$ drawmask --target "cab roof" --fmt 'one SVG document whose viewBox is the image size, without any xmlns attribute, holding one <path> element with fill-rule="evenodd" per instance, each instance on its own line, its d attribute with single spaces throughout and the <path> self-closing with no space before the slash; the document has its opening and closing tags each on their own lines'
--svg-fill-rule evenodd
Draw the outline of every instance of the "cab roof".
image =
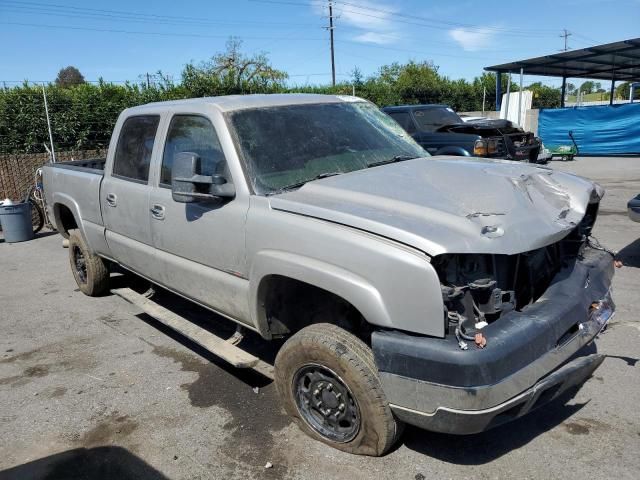
<svg viewBox="0 0 640 480">
<path fill-rule="evenodd" d="M 138 110 L 143 111 L 169 109 L 178 108 L 186 106 L 199 106 L 210 105 L 216 107 L 223 112 L 227 112 L 245 109 L 269 107 L 311 104 L 334 103 L 344 103 L 363 102 L 367 101 L 358 97 L 337 95 L 303 94 L 251 94 L 249 95 L 234 95 L 211 97 L 205 97 L 159 102 L 155 102 L 131 108 L 129 112 L 134 113 Z"/>
</svg>

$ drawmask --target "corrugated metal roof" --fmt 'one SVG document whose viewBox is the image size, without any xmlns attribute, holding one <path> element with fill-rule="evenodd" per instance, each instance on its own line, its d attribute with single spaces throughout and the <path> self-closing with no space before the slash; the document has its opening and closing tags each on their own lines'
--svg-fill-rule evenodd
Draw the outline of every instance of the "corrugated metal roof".
<svg viewBox="0 0 640 480">
<path fill-rule="evenodd" d="M 572 78 L 581 77 L 606 80 L 627 81 L 640 81 L 640 38 L 627 40 L 580 49 L 493 66 L 485 67 L 486 71 L 519 73 L 522 67 L 524 74 Z"/>
</svg>

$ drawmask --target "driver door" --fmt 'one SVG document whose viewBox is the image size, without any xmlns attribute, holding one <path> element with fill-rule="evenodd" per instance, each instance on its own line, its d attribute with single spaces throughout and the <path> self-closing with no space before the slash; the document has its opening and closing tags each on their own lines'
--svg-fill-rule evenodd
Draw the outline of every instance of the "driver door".
<svg viewBox="0 0 640 480">
<path fill-rule="evenodd" d="M 248 321 L 248 284 L 245 259 L 245 220 L 249 204 L 247 196 L 225 199 L 208 200 L 191 203 L 180 203 L 172 200 L 171 183 L 171 170 L 175 157 L 182 152 L 196 153 L 202 160 L 202 175 L 222 174 L 228 182 L 233 183 L 217 133 L 211 121 L 205 116 L 197 114 L 177 114 L 172 117 L 168 127 L 157 183 L 150 192 L 151 231 L 152 240 L 156 250 L 157 276 L 162 284 L 175 291 L 234 319 Z M 241 294 L 246 291 L 247 297 Z"/>
</svg>

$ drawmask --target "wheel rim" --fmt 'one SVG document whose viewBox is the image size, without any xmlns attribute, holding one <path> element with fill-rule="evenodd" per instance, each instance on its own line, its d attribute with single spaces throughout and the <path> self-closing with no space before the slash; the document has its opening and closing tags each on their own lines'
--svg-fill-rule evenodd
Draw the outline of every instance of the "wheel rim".
<svg viewBox="0 0 640 480">
<path fill-rule="evenodd" d="M 360 427 L 360 411 L 354 396 L 341 378 L 334 372 L 328 368 L 317 364 L 308 364 L 299 369 L 294 376 L 293 387 L 297 407 L 302 418 L 310 427 L 323 436 L 333 441 L 343 443 L 351 441 L 358 434 Z"/>
<path fill-rule="evenodd" d="M 82 251 L 78 246 L 73 246 L 73 257 L 76 276 L 81 283 L 86 283 L 87 279 L 87 271 L 86 260 Z"/>
</svg>

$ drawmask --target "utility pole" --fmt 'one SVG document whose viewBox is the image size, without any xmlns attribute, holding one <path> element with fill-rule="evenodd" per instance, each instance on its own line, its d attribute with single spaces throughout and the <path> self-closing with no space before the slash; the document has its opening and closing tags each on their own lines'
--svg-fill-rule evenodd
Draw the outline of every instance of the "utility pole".
<svg viewBox="0 0 640 480">
<path fill-rule="evenodd" d="M 150 77 L 148 71 L 146 74 L 146 81 L 147 89 L 151 88 L 150 87 Z"/>
<path fill-rule="evenodd" d="M 332 84 L 335 88 L 336 80 L 335 68 L 334 49 L 334 41 L 333 10 L 333 0 L 328 0 L 329 16 L 329 27 L 328 27 L 330 34 L 330 42 L 332 77 Z"/>
<path fill-rule="evenodd" d="M 564 47 L 563 51 L 565 51 L 565 52 L 569 50 L 568 43 L 568 37 L 572 35 L 571 33 L 566 30 L 568 29 L 563 29 L 563 34 L 560 35 L 561 38 L 564 38 Z"/>
</svg>

